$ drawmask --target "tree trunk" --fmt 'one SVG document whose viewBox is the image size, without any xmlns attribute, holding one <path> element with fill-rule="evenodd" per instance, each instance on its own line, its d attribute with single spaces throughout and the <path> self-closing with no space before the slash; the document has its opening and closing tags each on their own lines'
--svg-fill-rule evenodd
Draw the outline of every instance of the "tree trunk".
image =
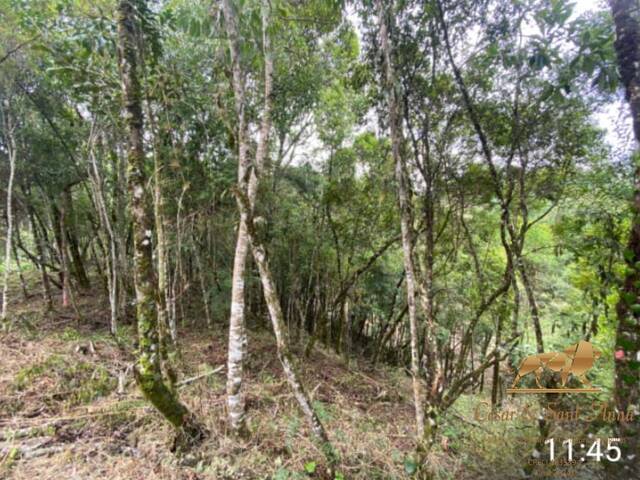
<svg viewBox="0 0 640 480">
<path fill-rule="evenodd" d="M 75 218 L 73 207 L 73 201 L 71 193 L 71 187 L 64 188 L 62 205 L 66 213 L 64 226 L 62 230 L 66 235 L 65 240 L 68 246 L 68 249 L 71 254 L 71 265 L 75 276 L 81 289 L 87 289 L 91 286 L 85 269 L 83 260 L 79 249 Z"/>
<path fill-rule="evenodd" d="M 232 279 L 231 310 L 229 328 L 227 383 L 227 400 L 228 418 L 230 429 L 240 435 L 246 435 L 245 408 L 245 400 L 242 388 L 243 376 L 243 361 L 247 345 L 245 318 L 245 285 L 244 280 L 249 243 L 247 221 L 247 216 L 239 205 L 240 215 L 235 252 Z M 258 185 L 255 172 L 250 167 L 248 136 L 245 114 L 245 89 L 243 69 L 240 58 L 240 42 L 236 14 L 230 0 L 223 0 L 223 7 L 232 65 L 232 79 L 237 119 L 238 169 L 238 183 L 241 189 L 246 192 L 252 209 L 254 204 Z M 267 153 L 270 127 L 271 90 L 272 86 L 271 79 L 272 63 L 268 49 L 268 40 L 265 34 L 264 38 L 265 60 L 265 77 L 263 114 L 255 163 L 261 166 Z"/>
<path fill-rule="evenodd" d="M 173 388 L 177 381 L 177 374 L 173 366 L 177 352 L 177 333 L 175 327 L 175 316 L 172 324 L 173 328 L 169 329 L 169 319 L 167 307 L 167 294 L 168 290 L 167 273 L 167 244 L 165 230 L 164 171 L 166 164 L 164 160 L 165 149 L 156 147 L 154 154 L 154 211 L 156 231 L 156 249 L 158 280 L 157 301 L 158 328 L 161 353 L 161 366 L 169 382 L 169 387 Z M 168 142 L 171 134 L 170 130 L 164 130 L 161 135 L 164 142 Z M 154 130 L 154 136 L 160 134 Z M 149 110 L 149 118 L 152 114 Z"/>
<path fill-rule="evenodd" d="M 542 354 L 544 351 L 544 343 L 539 313 L 539 310 L 536 299 L 530 279 L 522 260 L 521 252 L 518 251 L 515 261 L 523 283 L 530 311 L 535 333 L 537 352 Z"/>
<path fill-rule="evenodd" d="M 502 399 L 500 377 L 500 360 L 499 356 L 496 356 L 493 366 L 491 400 L 492 411 L 496 411 L 497 408 L 501 406 Z M 508 313 L 505 305 L 502 310 L 498 314 L 495 342 L 496 348 L 499 348 L 502 340 L 502 331 L 504 322 L 504 318 Z"/>
<path fill-rule="evenodd" d="M 337 456 L 330 442 L 323 425 L 314 409 L 301 381 L 298 369 L 290 350 L 284 317 L 270 267 L 265 247 L 262 239 L 264 232 L 259 231 L 264 225 L 260 218 L 253 221 L 250 202 L 246 193 L 239 190 L 236 192 L 241 210 L 249 220 L 247 232 L 251 247 L 253 256 L 258 268 L 266 302 L 276 338 L 277 355 L 283 367 L 286 378 L 303 413 L 313 433 L 321 447 L 330 465 L 334 465 L 337 461 Z"/>
<path fill-rule="evenodd" d="M 207 287 L 206 278 L 205 280 L 204 264 L 201 258 L 200 259 L 199 247 L 194 237 L 194 259 L 196 263 L 197 272 L 199 280 L 202 298 L 205 311 L 206 321 L 207 328 L 211 328 L 213 325 L 211 313 L 209 291 Z"/>
<path fill-rule="evenodd" d="M 638 381 L 638 368 L 640 364 L 640 309 L 636 307 L 640 304 L 640 152 L 638 148 L 640 144 L 640 2 L 636 0 L 609 0 L 616 30 L 615 48 L 617 55 L 619 71 L 631 112 L 636 143 L 635 162 L 634 189 L 631 230 L 625 255 L 629 270 L 622 287 L 617 309 L 618 323 L 616 332 L 615 379 L 615 402 L 619 412 L 636 412 L 632 421 L 617 423 L 617 435 L 622 438 L 623 455 L 620 461 L 614 464 L 626 478 L 640 477 L 640 463 L 637 458 L 640 451 L 640 416 L 636 414 L 640 408 L 640 385 Z"/>
<path fill-rule="evenodd" d="M 3 127 L 6 137 L 8 149 L 8 154 L 10 170 L 7 188 L 6 203 L 7 229 L 5 243 L 4 276 L 3 281 L 2 304 L 0 315 L 0 322 L 4 328 L 8 328 L 7 312 L 9 300 L 8 299 L 8 285 L 11 268 L 12 235 L 13 223 L 13 213 L 12 209 L 13 185 L 15 175 L 15 171 L 17 151 L 15 136 L 15 125 L 13 121 L 12 112 L 3 110 L 2 113 Z"/>
<path fill-rule="evenodd" d="M 139 23 L 136 17 L 139 10 L 132 0 L 122 0 L 118 6 L 118 36 L 119 64 L 125 111 L 124 119 L 128 132 L 128 150 L 127 155 L 129 176 L 128 181 L 129 203 L 133 221 L 136 310 L 139 346 L 137 362 L 134 371 L 137 382 L 143 394 L 168 421 L 175 427 L 188 443 L 199 441 L 205 434 L 203 427 L 198 424 L 187 409 L 167 386 L 163 380 L 159 354 L 159 345 L 156 304 L 157 298 L 157 286 L 153 268 L 152 247 L 154 220 L 149 198 L 145 193 L 147 183 L 143 142 L 144 137 L 140 87 L 138 75 L 138 40 L 135 35 L 139 28 Z"/>
<path fill-rule="evenodd" d="M 262 172 L 267 155 L 271 125 L 271 98 L 273 66 L 268 33 L 269 4 L 265 0 L 262 5 L 262 34 L 264 54 L 264 102 L 258 146 L 254 164 L 244 163 L 239 165 L 239 185 L 236 191 L 237 202 L 241 217 L 240 227 L 245 226 L 244 239 L 250 247 L 260 275 L 265 300 L 271 319 L 276 339 L 277 354 L 288 382 L 298 403 L 325 455 L 331 466 L 336 463 L 337 457 L 329 441 L 327 434 L 304 389 L 292 355 L 289 349 L 289 343 L 283 314 L 262 238 L 264 233 L 256 234 L 253 218 L 253 213 L 258 187 L 258 180 Z M 239 59 L 236 19 L 229 0 L 223 2 L 231 49 L 237 112 L 242 119 L 244 108 L 244 96 Z M 264 219 L 256 219 L 261 230 L 265 225 Z M 246 161 L 246 150 L 240 154 L 240 162 Z M 229 355 L 244 352 L 240 344 L 240 349 L 233 352 L 230 348 Z M 240 148 L 244 142 L 244 131 L 240 130 L 241 141 Z M 238 240 L 242 238 L 239 231 Z M 240 325 L 243 331 L 245 325 Z M 229 378 L 229 383 L 235 379 Z"/>
<path fill-rule="evenodd" d="M 46 309 L 48 311 L 53 309 L 53 302 L 49 278 L 46 266 L 46 247 L 43 236 L 39 233 L 34 214 L 33 207 L 30 202 L 27 202 L 27 211 L 38 258 L 38 266 L 40 270 L 43 284 L 43 295 L 47 305 Z M 26 197 L 26 192 L 23 191 Z"/>
<path fill-rule="evenodd" d="M 13 256 L 15 260 L 19 276 L 20 283 L 23 295 L 24 301 L 28 300 L 29 296 L 25 279 L 23 273 L 19 255 L 16 246 L 16 242 L 12 242 L 11 248 L 13 252 Z M 20 237 L 19 222 L 16 226 L 16 236 L 19 240 Z"/>
<path fill-rule="evenodd" d="M 110 331 L 112 335 L 116 335 L 117 329 L 119 312 L 118 305 L 118 270 L 117 243 L 116 238 L 106 206 L 102 177 L 95 154 L 92 148 L 89 154 L 91 160 L 92 168 L 89 173 L 92 180 L 96 207 L 98 211 L 98 217 L 102 225 L 107 232 L 109 239 L 109 254 L 106 261 L 107 267 L 107 285 L 110 308 Z"/>
<path fill-rule="evenodd" d="M 402 155 L 403 141 L 401 127 L 401 116 L 399 110 L 400 106 L 391 56 L 391 49 L 387 22 L 389 14 L 384 6 L 383 0 L 378 0 L 377 4 L 379 15 L 379 31 L 383 60 L 385 92 L 387 97 L 393 160 L 395 164 L 395 173 L 398 191 L 398 199 L 401 216 L 401 222 L 402 244 L 406 282 L 407 300 L 411 342 L 411 367 L 417 436 L 420 443 L 425 439 L 425 417 L 423 391 L 420 379 L 420 371 L 418 345 L 418 328 L 416 314 L 416 292 L 414 262 L 412 256 L 412 225 L 408 189 L 408 180 Z"/>
<path fill-rule="evenodd" d="M 81 320 L 81 314 L 76 299 L 73 283 L 72 284 L 68 256 L 66 225 L 66 202 L 63 201 L 59 213 L 60 237 L 61 244 L 60 249 L 62 275 L 63 305 L 68 307 L 69 299 L 76 316 L 76 322 L 79 324 Z"/>
</svg>

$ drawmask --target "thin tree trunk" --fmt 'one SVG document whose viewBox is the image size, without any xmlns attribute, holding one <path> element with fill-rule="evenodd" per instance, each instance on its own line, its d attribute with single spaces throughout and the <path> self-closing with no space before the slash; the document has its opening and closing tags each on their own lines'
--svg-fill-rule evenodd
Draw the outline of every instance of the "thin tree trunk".
<svg viewBox="0 0 640 480">
<path fill-rule="evenodd" d="M 19 255 L 16 246 L 16 242 L 12 242 L 11 247 L 13 252 L 13 256 L 15 260 L 19 276 L 20 283 L 23 295 L 24 301 L 28 300 L 29 296 L 25 279 L 23 273 Z M 16 237 L 19 238 L 20 236 L 19 224 L 16 224 Z"/>
<path fill-rule="evenodd" d="M 109 255 L 107 259 L 107 284 L 110 308 L 110 331 L 112 335 L 116 335 L 118 322 L 118 272 L 117 243 L 114 231 L 111 224 L 106 205 L 102 178 L 92 146 L 91 150 L 89 154 L 92 166 L 92 173 L 94 192 L 95 202 L 98 212 L 99 218 L 109 237 Z"/>
<path fill-rule="evenodd" d="M 535 333 L 537 352 L 542 354 L 544 351 L 544 343 L 539 313 L 539 310 L 531 282 L 521 257 L 520 252 L 518 254 L 515 260 L 525 289 L 525 292 L 529 306 Z"/>
<path fill-rule="evenodd" d="M 27 211 L 38 258 L 38 264 L 41 274 L 43 286 L 43 294 L 47 307 L 47 311 L 52 310 L 53 308 L 53 302 L 49 278 L 46 267 L 46 246 L 44 243 L 44 238 L 40 234 L 34 217 L 33 208 L 31 204 L 27 202 Z"/>
<path fill-rule="evenodd" d="M 178 346 L 177 318 L 176 309 L 179 302 L 181 309 L 181 320 L 183 328 L 185 319 L 182 307 L 182 298 L 184 291 L 183 285 L 182 248 L 182 211 L 184 196 L 188 188 L 185 183 L 178 199 L 176 217 L 176 237 L 175 256 L 176 260 L 171 287 L 172 303 L 172 308 L 171 315 L 169 319 L 169 325 L 172 342 L 177 352 Z"/>
<path fill-rule="evenodd" d="M 640 415 L 636 414 L 640 406 L 640 384 L 638 380 L 638 367 L 640 363 L 640 311 L 637 307 L 640 302 L 640 134 L 640 2 L 636 0 L 609 0 L 616 31 L 615 47 L 621 79 L 630 107 L 636 141 L 634 187 L 631 230 L 625 255 L 630 272 L 625 278 L 617 308 L 618 323 L 616 332 L 615 379 L 615 402 L 619 412 L 636 412 L 631 421 L 619 421 L 616 426 L 618 436 L 622 439 L 623 454 L 621 460 L 612 465 L 626 478 L 640 478 Z"/>
<path fill-rule="evenodd" d="M 425 437 L 425 418 L 423 390 L 420 378 L 420 371 L 418 345 L 418 328 L 416 314 L 416 292 L 414 262 L 412 256 L 412 226 L 406 172 L 402 155 L 403 141 L 401 129 L 401 116 L 399 110 L 400 105 L 396 88 L 396 81 L 391 58 L 391 49 L 387 22 L 389 14 L 386 9 L 382 0 L 378 0 L 377 4 L 379 16 L 379 33 L 383 57 L 384 81 L 388 105 L 389 121 L 389 127 L 391 135 L 392 153 L 395 165 L 395 173 L 398 191 L 398 199 L 401 216 L 401 223 L 402 243 L 406 284 L 408 312 L 410 328 L 411 356 L 411 368 L 416 424 L 416 430 L 419 444 Z"/>
<path fill-rule="evenodd" d="M 207 327 L 210 328 L 212 327 L 212 319 L 210 307 L 210 301 L 209 292 L 207 288 L 207 284 L 205 278 L 205 274 L 203 268 L 203 263 L 200 257 L 199 248 L 197 242 L 194 246 L 194 257 L 198 274 L 202 296 L 205 312 Z"/>
<path fill-rule="evenodd" d="M 62 199 L 62 204 L 66 214 L 63 231 L 66 235 L 65 241 L 68 245 L 68 249 L 71 254 L 71 264 L 80 289 L 88 289 L 90 285 L 82 257 L 79 249 L 75 218 L 73 207 L 73 201 L 70 187 L 64 189 Z"/>
<path fill-rule="evenodd" d="M 342 321 L 340 337 L 341 341 L 341 346 L 343 359 L 348 365 L 351 346 L 351 341 L 352 327 L 350 317 L 350 305 L 349 296 L 347 296 L 344 301 L 342 312 Z"/>
<path fill-rule="evenodd" d="M 245 239 L 249 241 L 254 259 L 258 267 L 264 294 L 276 338 L 277 355 L 282 365 L 288 382 L 301 409 L 330 464 L 336 464 L 337 458 L 322 424 L 311 403 L 302 383 L 290 350 L 285 321 L 261 236 L 256 234 L 253 218 L 253 210 L 258 187 L 258 182 L 267 156 L 271 123 L 271 98 L 273 67 L 273 62 L 270 49 L 269 36 L 267 31 L 270 6 L 266 0 L 262 3 L 262 32 L 265 68 L 264 77 L 264 102 L 259 141 L 253 168 L 248 164 L 240 165 L 238 170 L 244 174 L 239 176 L 239 186 L 236 190 L 237 204 L 246 229 Z M 224 10 L 230 42 L 234 74 L 234 85 L 236 96 L 236 104 L 238 113 L 243 115 L 244 105 L 244 96 L 239 59 L 236 19 L 229 0 L 224 0 Z M 264 219 L 257 219 L 260 228 L 264 227 Z M 244 133 L 241 129 L 241 135 L 244 139 Z"/>
<path fill-rule="evenodd" d="M 169 328 L 169 319 L 167 307 L 167 294 L 168 290 L 167 273 L 167 242 L 165 232 L 165 219 L 164 180 L 163 174 L 166 164 L 164 157 L 165 150 L 158 147 L 156 138 L 160 134 L 154 126 L 153 130 L 154 136 L 154 209 L 156 232 L 156 249 L 158 280 L 158 287 L 157 306 L 159 338 L 161 351 L 161 365 L 165 374 L 169 381 L 170 388 L 174 388 L 178 377 L 173 365 L 177 355 L 177 332 L 175 326 L 175 316 L 172 324 L 173 328 Z M 163 141 L 169 143 L 171 132 L 167 130 L 161 133 Z M 149 107 L 148 115 L 151 121 L 154 119 Z"/>
<path fill-rule="evenodd" d="M 491 400 L 492 411 L 494 411 L 501 406 L 501 402 L 500 371 L 500 360 L 499 356 L 496 356 L 493 366 Z M 506 308 L 498 313 L 498 318 L 495 342 L 496 348 L 499 348 L 502 340 L 502 332 L 504 320 L 504 316 L 508 313 L 506 313 Z"/>
<path fill-rule="evenodd" d="M 256 232 L 257 228 L 261 228 L 264 224 L 258 218 L 254 223 L 251 211 L 251 206 L 247 195 L 241 191 L 236 191 L 240 206 L 249 221 L 247 232 L 249 237 L 253 256 L 258 268 L 266 302 L 276 338 L 277 355 L 283 367 L 286 378 L 303 413 L 323 451 L 330 465 L 334 465 L 337 461 L 337 456 L 330 442 L 323 425 L 313 407 L 300 379 L 298 368 L 289 348 L 289 339 L 287 335 L 285 321 L 264 245 L 262 239 L 263 232 Z"/>
<path fill-rule="evenodd" d="M 69 299 L 76 316 L 76 321 L 79 325 L 82 319 L 76 299 L 73 284 L 71 280 L 67 249 L 66 214 L 65 202 L 63 200 L 59 212 L 60 234 L 61 243 L 60 248 L 62 274 L 63 306 L 68 306 Z"/>
<path fill-rule="evenodd" d="M 240 208 L 240 213 L 232 276 L 231 310 L 230 314 L 227 371 L 227 405 L 229 426 L 232 432 L 242 436 L 247 435 L 245 400 L 243 388 L 243 361 L 247 345 L 245 318 L 245 273 L 249 242 L 247 234 L 247 217 Z M 237 15 L 230 0 L 223 0 L 223 8 L 232 64 L 232 79 L 237 120 L 238 165 L 238 183 L 243 190 L 248 186 L 248 197 L 252 209 L 257 191 L 257 181 L 250 168 L 248 136 L 245 114 L 245 85 L 243 69 L 240 58 L 240 42 Z M 269 118 L 270 98 L 270 82 L 265 82 L 265 101 L 260 139 L 256 159 L 266 154 L 268 129 L 264 128 L 264 120 Z M 247 175 L 251 175 L 248 181 Z"/>
<path fill-rule="evenodd" d="M 7 111 L 3 108 L 2 113 L 3 127 L 6 131 L 5 135 L 7 140 L 9 164 L 10 168 L 6 199 L 7 230 L 5 240 L 5 248 L 4 271 L 2 298 L 2 306 L 0 314 L 0 322 L 4 328 L 8 327 L 7 317 L 9 300 L 8 297 L 8 285 L 11 268 L 11 260 L 12 240 L 13 218 L 12 202 L 17 152 L 17 148 L 15 138 L 15 125 L 13 121 L 12 112 Z"/>
<path fill-rule="evenodd" d="M 157 286 L 153 268 L 152 245 L 154 222 L 153 213 L 145 190 L 147 183 L 143 142 L 144 135 L 138 67 L 139 56 L 137 51 L 139 42 L 135 35 L 138 30 L 137 8 L 132 0 L 122 0 L 118 6 L 118 37 L 119 65 L 125 111 L 124 118 L 128 133 L 128 152 L 127 156 L 129 175 L 128 183 L 129 201 L 133 221 L 136 306 L 139 345 L 137 362 L 134 371 L 137 382 L 143 394 L 168 421 L 175 427 L 188 443 L 195 443 L 205 436 L 205 429 L 198 424 L 187 409 L 166 385 L 163 379 L 159 355 L 158 321 L 156 308 Z"/>
</svg>

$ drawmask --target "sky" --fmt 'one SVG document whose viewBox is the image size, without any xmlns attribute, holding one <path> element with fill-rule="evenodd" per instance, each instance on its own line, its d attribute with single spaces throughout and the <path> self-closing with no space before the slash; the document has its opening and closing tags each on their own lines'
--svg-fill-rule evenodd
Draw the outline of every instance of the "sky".
<svg viewBox="0 0 640 480">
<path fill-rule="evenodd" d="M 628 109 L 628 105 L 621 93 L 617 99 L 601 108 L 592 115 L 597 125 L 606 131 L 606 140 L 612 147 L 614 155 L 619 156 L 625 155 L 632 151 L 634 146 L 634 140 L 631 125 L 631 121 Z M 601 0 L 576 0 L 574 8 L 574 18 L 590 11 L 604 10 L 609 8 L 606 2 Z"/>
</svg>

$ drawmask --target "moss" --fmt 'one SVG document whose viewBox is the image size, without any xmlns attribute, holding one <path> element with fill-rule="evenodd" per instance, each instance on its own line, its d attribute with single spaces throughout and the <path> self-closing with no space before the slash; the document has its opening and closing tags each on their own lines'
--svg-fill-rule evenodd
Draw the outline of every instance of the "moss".
<svg viewBox="0 0 640 480">
<path fill-rule="evenodd" d="M 41 379 L 47 378 L 54 381 L 56 386 L 51 389 L 51 396 L 53 400 L 63 401 L 70 405 L 88 404 L 97 398 L 106 396 L 116 388 L 117 382 L 104 367 L 80 361 L 69 362 L 65 357 L 58 355 L 52 355 L 44 361 L 21 369 L 14 378 L 13 385 L 14 390 L 21 391 L 25 390 L 37 383 Z"/>
<path fill-rule="evenodd" d="M 60 334 L 60 338 L 65 341 L 76 341 L 80 340 L 81 336 L 80 333 L 74 328 L 68 327 Z"/>
<path fill-rule="evenodd" d="M 60 355 L 52 355 L 44 361 L 21 369 L 16 375 L 13 382 L 14 389 L 20 391 L 25 389 L 31 383 L 38 378 L 45 375 L 45 374 L 60 368 L 64 368 L 66 364 L 65 360 Z"/>
</svg>

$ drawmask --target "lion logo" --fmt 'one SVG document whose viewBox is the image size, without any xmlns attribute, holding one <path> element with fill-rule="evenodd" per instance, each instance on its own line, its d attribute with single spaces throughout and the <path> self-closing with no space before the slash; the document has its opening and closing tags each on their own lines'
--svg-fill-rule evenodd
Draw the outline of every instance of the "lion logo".
<svg viewBox="0 0 640 480">
<path fill-rule="evenodd" d="M 514 388 L 523 377 L 533 372 L 535 376 L 536 383 L 539 389 L 546 390 L 540 383 L 541 376 L 545 369 L 560 373 L 561 381 L 561 386 L 564 388 L 571 374 L 578 378 L 583 385 L 588 388 L 593 387 L 586 377 L 586 373 L 592 368 L 596 360 L 601 356 L 601 352 L 595 349 L 591 343 L 586 341 L 581 341 L 576 344 L 572 345 L 561 352 L 553 352 L 537 354 L 528 356 L 522 360 L 512 386 L 511 390 L 513 393 Z"/>
</svg>

